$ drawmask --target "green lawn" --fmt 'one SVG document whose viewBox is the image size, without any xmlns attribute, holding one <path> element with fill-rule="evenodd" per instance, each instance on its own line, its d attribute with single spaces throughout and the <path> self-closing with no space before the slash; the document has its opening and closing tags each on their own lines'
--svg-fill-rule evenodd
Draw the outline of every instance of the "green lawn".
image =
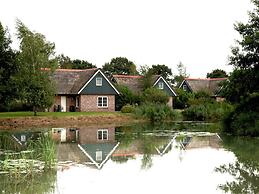
<svg viewBox="0 0 259 194">
<path fill-rule="evenodd" d="M 118 112 L 38 112 L 37 115 L 37 117 L 60 117 L 73 116 L 77 117 L 82 116 L 105 116 L 122 115 L 122 113 Z M 25 117 L 34 117 L 34 112 L 1 112 L 0 114 L 0 118 L 8 118 Z"/>
</svg>

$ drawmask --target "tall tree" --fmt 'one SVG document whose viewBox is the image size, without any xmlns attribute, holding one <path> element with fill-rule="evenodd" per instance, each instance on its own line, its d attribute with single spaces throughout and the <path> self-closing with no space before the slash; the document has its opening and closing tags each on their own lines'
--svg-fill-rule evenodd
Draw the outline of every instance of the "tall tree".
<svg viewBox="0 0 259 194">
<path fill-rule="evenodd" d="M 8 33 L 8 30 L 3 28 L 3 27 L 0 21 L 0 104 L 8 108 L 10 104 L 14 99 L 18 97 L 18 90 L 16 82 L 15 75 L 16 75 L 18 70 L 18 66 L 16 62 L 15 61 L 15 52 L 10 48 L 11 41 L 10 37 Z"/>
<path fill-rule="evenodd" d="M 117 57 L 112 59 L 111 58 L 111 62 L 107 63 L 103 66 L 103 71 L 108 74 L 114 74 L 131 75 L 137 75 L 138 73 L 136 69 L 136 65 L 131 61 L 124 57 Z"/>
<path fill-rule="evenodd" d="M 259 0 L 252 0 L 256 8 L 251 12 L 249 12 L 249 19 L 246 24 L 242 23 L 238 23 L 234 26 L 236 31 L 238 31 L 242 39 L 237 41 L 238 45 L 232 48 L 232 54 L 229 59 L 231 60 L 229 64 L 234 66 L 235 68 L 234 72 L 230 75 L 230 81 L 226 83 L 225 88 L 223 91 L 228 99 L 234 102 L 240 102 L 241 98 L 246 98 L 250 94 L 255 92 L 259 92 L 259 31 Z"/>
<path fill-rule="evenodd" d="M 153 76 L 154 75 L 160 75 L 164 77 L 167 81 L 171 81 L 172 72 L 170 68 L 167 66 L 163 64 L 163 65 L 158 64 L 156 65 L 152 65 L 152 68 L 149 70 L 152 71 Z"/>
<path fill-rule="evenodd" d="M 187 77 L 189 77 L 189 74 L 187 73 L 186 66 L 183 66 L 185 65 L 181 62 L 180 61 L 177 65 L 178 75 L 174 76 L 174 81 L 176 85 L 180 85 L 183 80 Z"/>
<path fill-rule="evenodd" d="M 49 76 L 52 70 L 56 69 L 57 62 L 54 57 L 54 52 L 55 44 L 47 41 L 46 42 L 45 36 L 39 33 L 35 33 L 31 31 L 19 20 L 17 20 L 16 27 L 18 32 L 17 35 L 20 42 L 20 52 L 18 56 L 18 60 L 21 68 L 19 72 L 20 76 L 19 77 L 23 94 L 22 96 L 25 101 L 33 106 L 35 116 L 38 110 L 38 109 L 49 108 L 53 104 L 55 90 Z"/>
<path fill-rule="evenodd" d="M 223 78 L 228 77 L 227 73 L 225 73 L 227 72 L 221 69 L 216 69 L 211 72 L 212 73 L 207 73 L 207 76 L 205 77 L 210 78 Z"/>
</svg>

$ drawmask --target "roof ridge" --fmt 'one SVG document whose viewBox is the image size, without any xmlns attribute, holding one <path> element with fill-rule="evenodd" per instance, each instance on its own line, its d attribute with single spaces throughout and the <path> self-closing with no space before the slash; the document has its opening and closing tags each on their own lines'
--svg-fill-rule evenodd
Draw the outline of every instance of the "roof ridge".
<svg viewBox="0 0 259 194">
<path fill-rule="evenodd" d="M 113 77 L 122 78 L 142 78 L 145 76 L 137 75 L 113 75 Z"/>
<path fill-rule="evenodd" d="M 226 77 L 224 78 L 185 78 L 185 80 L 209 80 L 207 81 L 214 80 L 225 80 L 229 78 Z"/>
<path fill-rule="evenodd" d="M 82 69 L 67 69 L 57 68 L 56 71 L 61 71 L 74 72 L 78 72 L 85 71 L 96 70 L 100 68 L 96 68 Z"/>
</svg>

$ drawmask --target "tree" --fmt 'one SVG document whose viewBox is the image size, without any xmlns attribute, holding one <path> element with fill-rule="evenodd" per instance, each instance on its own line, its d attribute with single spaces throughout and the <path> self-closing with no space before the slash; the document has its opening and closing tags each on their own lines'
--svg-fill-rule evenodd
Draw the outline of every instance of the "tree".
<svg viewBox="0 0 259 194">
<path fill-rule="evenodd" d="M 103 66 L 103 71 L 108 74 L 114 74 L 131 75 L 138 75 L 138 73 L 136 69 L 136 65 L 131 61 L 124 57 L 119 57 L 111 59 L 111 62 L 107 63 Z"/>
<path fill-rule="evenodd" d="M 175 82 L 177 86 L 179 86 L 183 80 L 187 77 L 189 77 L 189 75 L 186 70 L 186 68 L 181 61 L 180 63 L 179 61 L 179 64 L 177 64 L 178 75 L 174 76 L 174 82 Z"/>
<path fill-rule="evenodd" d="M 76 59 L 72 61 L 72 69 L 85 69 L 96 68 L 96 66 L 91 63 L 88 62 L 88 61 L 77 59 Z"/>
<path fill-rule="evenodd" d="M 78 59 L 72 60 L 67 56 L 64 56 L 64 54 L 62 54 L 57 57 L 57 58 L 59 65 L 60 68 L 65 69 L 83 69 L 96 68 L 96 66 L 91 63 L 90 63 L 87 61 Z"/>
<path fill-rule="evenodd" d="M 172 72 L 170 68 L 167 68 L 169 67 L 163 64 L 163 65 L 156 64 L 158 65 L 152 65 L 152 68 L 149 70 L 152 71 L 153 76 L 154 75 L 160 75 L 164 77 L 167 81 L 171 82 L 171 80 Z"/>
<path fill-rule="evenodd" d="M 238 23 L 234 26 L 236 31 L 238 31 L 241 37 L 241 40 L 237 41 L 238 45 L 232 48 L 232 54 L 229 58 L 230 60 L 229 64 L 234 66 L 235 69 L 229 78 L 229 82 L 225 84 L 223 92 L 226 96 L 231 102 L 238 103 L 244 98 L 255 92 L 259 92 L 259 31 L 259 0 L 252 0 L 256 7 L 253 12 L 249 12 L 249 19 L 247 24 Z"/>
<path fill-rule="evenodd" d="M 31 31 L 19 20 L 17 20 L 16 27 L 18 32 L 17 34 L 20 41 L 20 52 L 18 55 L 18 61 L 20 65 L 19 78 L 21 83 L 20 87 L 22 90 L 22 97 L 25 101 L 33 106 L 34 113 L 35 117 L 38 109 L 49 108 L 53 103 L 55 90 L 53 84 L 50 79 L 50 74 L 56 67 L 57 63 L 54 57 L 54 50 L 55 46 L 54 43 L 48 42 L 43 35 L 39 33 L 35 33 Z"/>
<path fill-rule="evenodd" d="M 18 70 L 18 66 L 15 60 L 15 56 L 16 56 L 15 52 L 11 49 L 10 44 L 11 44 L 11 40 L 6 29 L 5 30 L 0 22 L 0 104 L 8 108 L 13 100 L 19 96 L 16 81 L 15 75 L 16 75 Z"/>
<path fill-rule="evenodd" d="M 227 73 L 223 70 L 219 69 L 216 69 L 214 70 L 210 73 L 209 74 L 208 72 L 206 77 L 209 78 L 223 78 L 228 77 Z"/>
<path fill-rule="evenodd" d="M 230 65 L 234 65 L 235 69 L 229 78 L 229 81 L 225 83 L 223 89 L 223 93 L 229 101 L 237 104 L 235 109 L 227 115 L 224 121 L 225 125 L 224 130 L 229 132 L 233 134 L 242 135 L 259 136 L 258 127 L 259 103 L 257 103 L 259 99 L 259 0 L 252 0 L 255 6 L 255 9 L 249 13 L 249 19 L 247 24 L 239 23 L 235 24 L 235 30 L 237 30 L 241 36 L 241 40 L 237 41 L 238 46 L 232 48 L 232 54 L 229 59 L 230 59 Z"/>
</svg>

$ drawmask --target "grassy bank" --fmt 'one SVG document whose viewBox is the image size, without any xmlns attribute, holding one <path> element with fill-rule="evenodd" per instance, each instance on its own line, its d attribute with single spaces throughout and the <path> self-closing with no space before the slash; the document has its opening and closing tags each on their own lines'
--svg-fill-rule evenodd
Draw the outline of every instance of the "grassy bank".
<svg viewBox="0 0 259 194">
<path fill-rule="evenodd" d="M 56 127 L 75 127 L 83 125 L 95 125 L 112 124 L 116 124 L 129 123 L 138 122 L 139 119 L 134 118 L 132 114 L 124 114 L 120 112 L 39 112 L 37 116 L 33 116 L 33 112 L 7 112 L 3 113 L 0 113 L 0 129 L 14 129 L 21 128 Z"/>
<path fill-rule="evenodd" d="M 118 116 L 123 115 L 119 112 L 38 112 L 36 117 L 34 118 L 41 117 L 73 117 L 90 116 Z M 0 114 L 0 118 L 12 118 L 29 117 L 34 117 L 34 112 L 1 112 Z"/>
</svg>

